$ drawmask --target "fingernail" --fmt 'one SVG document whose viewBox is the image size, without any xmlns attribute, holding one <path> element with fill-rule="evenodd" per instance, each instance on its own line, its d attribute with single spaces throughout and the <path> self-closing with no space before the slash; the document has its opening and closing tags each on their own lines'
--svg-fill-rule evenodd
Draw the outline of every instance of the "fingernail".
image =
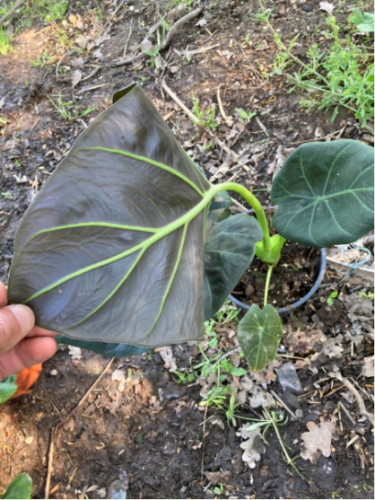
<svg viewBox="0 0 375 500">
<path fill-rule="evenodd" d="M 33 327 L 35 322 L 35 318 L 33 313 L 31 309 L 24 305 L 19 304 L 15 304 L 10 306 L 9 307 L 11 311 L 16 318 L 21 328 L 23 334 L 28 333 Z"/>
</svg>

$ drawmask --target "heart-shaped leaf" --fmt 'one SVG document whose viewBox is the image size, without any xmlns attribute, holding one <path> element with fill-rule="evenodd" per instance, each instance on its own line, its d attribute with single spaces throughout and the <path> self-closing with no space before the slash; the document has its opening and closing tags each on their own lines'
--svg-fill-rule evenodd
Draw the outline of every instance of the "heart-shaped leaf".
<svg viewBox="0 0 375 500">
<path fill-rule="evenodd" d="M 289 156 L 281 169 L 275 177 L 271 192 L 272 203 L 278 205 L 272 222 L 281 235 L 288 239 L 294 240 L 310 246 L 321 248 L 328 246 L 353 242 L 371 230 L 374 226 L 374 156 L 373 148 L 358 141 L 348 140 L 339 140 L 325 143 L 309 143 L 301 145 Z"/>
<path fill-rule="evenodd" d="M 24 302 L 33 308 L 39 325 L 82 341 L 115 342 L 151 347 L 198 339 L 203 335 L 203 248 L 205 212 L 213 197 L 219 190 L 210 184 L 178 144 L 153 105 L 139 87 L 134 87 L 95 120 L 79 138 L 69 154 L 46 183 L 25 214 L 17 232 L 8 290 L 10 302 Z"/>
<path fill-rule="evenodd" d="M 5 493 L 1 498 L 4 499 L 30 499 L 32 492 L 32 480 L 30 476 L 26 473 L 22 473 L 15 477 L 8 487 Z"/>
<path fill-rule="evenodd" d="M 219 309 L 228 295 L 233 289 L 251 262 L 254 256 L 256 243 L 264 236 L 256 219 L 245 214 L 238 214 L 215 223 L 209 216 L 207 221 L 206 238 L 204 256 L 204 285 L 205 319 L 211 318 Z"/>
<path fill-rule="evenodd" d="M 10 375 L 12 376 L 6 378 L 1 381 L 0 382 L 0 404 L 5 402 L 6 401 L 11 398 L 12 395 L 16 392 L 18 387 L 16 383 L 16 375 Z"/>
<path fill-rule="evenodd" d="M 260 306 L 253 304 L 239 323 L 237 334 L 240 345 L 250 367 L 254 371 L 259 371 L 265 367 L 269 363 L 275 359 L 282 336 L 282 322 L 277 310 L 267 303 L 263 310 L 258 307 Z"/>
</svg>

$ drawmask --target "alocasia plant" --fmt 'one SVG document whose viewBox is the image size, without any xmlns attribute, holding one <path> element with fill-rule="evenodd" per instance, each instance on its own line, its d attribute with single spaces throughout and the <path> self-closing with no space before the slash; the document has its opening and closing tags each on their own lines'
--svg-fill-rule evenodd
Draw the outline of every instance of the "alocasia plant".
<svg viewBox="0 0 375 500">
<path fill-rule="evenodd" d="M 270 237 L 266 217 L 258 199 L 243 186 L 235 183 L 211 184 L 179 145 L 153 105 L 139 87 L 132 86 L 115 96 L 115 103 L 97 118 L 78 139 L 73 148 L 30 205 L 18 228 L 8 290 L 10 302 L 22 302 L 33 307 L 39 325 L 62 333 L 64 341 L 112 355 L 125 355 L 154 347 L 202 338 L 204 321 L 215 314 L 252 260 L 254 253 L 269 264 L 269 280 L 286 237 L 317 247 L 354 241 L 373 228 L 373 171 L 372 148 L 361 143 L 348 140 L 303 145 L 293 153 L 275 179 L 271 194 L 272 201 L 278 205 L 273 221 L 280 234 Z M 258 370 L 275 354 L 282 332 L 281 323 L 267 305 L 267 313 L 251 308 L 240 324 L 240 341 L 251 367 Z M 256 218 L 241 213 L 227 218 L 228 198 L 227 191 L 236 191 L 254 208 Z"/>
</svg>

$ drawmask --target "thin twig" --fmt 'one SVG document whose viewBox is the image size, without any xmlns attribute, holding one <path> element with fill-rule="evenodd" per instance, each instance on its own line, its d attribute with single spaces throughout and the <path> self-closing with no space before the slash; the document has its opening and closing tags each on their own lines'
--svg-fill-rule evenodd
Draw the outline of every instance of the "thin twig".
<svg viewBox="0 0 375 500">
<path fill-rule="evenodd" d="M 101 68 L 101 66 L 96 66 L 94 70 L 88 75 L 80 80 L 80 83 L 88 80 L 94 76 Z"/>
<path fill-rule="evenodd" d="M 53 464 L 54 452 L 55 440 L 60 429 L 75 412 L 80 408 L 108 371 L 114 362 L 115 358 L 111 358 L 101 373 L 93 384 L 89 388 L 74 408 L 52 429 L 49 449 L 48 454 L 48 465 L 46 481 L 45 488 L 45 499 L 48 499 L 50 490 L 51 480 L 53 469 Z"/>
<path fill-rule="evenodd" d="M 336 373 L 338 374 L 335 374 L 334 378 L 338 379 L 354 396 L 357 402 L 360 413 L 366 417 L 374 427 L 374 415 L 367 411 L 365 404 L 361 395 L 350 381 L 342 376 L 340 373 Z"/>
<path fill-rule="evenodd" d="M 131 36 L 133 32 L 134 26 L 134 19 L 132 19 L 130 25 L 129 32 L 124 48 L 122 57 L 124 58 L 126 55 Z"/>
<path fill-rule="evenodd" d="M 217 89 L 217 97 L 219 109 L 222 116 L 228 127 L 231 127 L 232 124 L 228 118 L 223 107 L 223 106 L 220 94 L 220 87 L 224 84 L 220 83 Z"/>
<path fill-rule="evenodd" d="M 185 113 L 195 124 L 199 126 L 203 126 L 202 122 L 190 111 L 187 107 L 168 86 L 164 79 L 161 83 L 162 87 L 166 92 L 180 107 Z M 238 164 L 245 170 L 248 172 L 252 171 L 252 168 L 247 165 L 240 160 L 240 156 L 235 152 L 228 147 L 224 142 L 217 138 L 217 137 L 211 130 L 207 129 L 208 134 L 211 136 L 220 147 L 220 148 L 233 157 Z"/>
<path fill-rule="evenodd" d="M 272 390 L 270 390 L 270 393 L 276 398 L 286 411 L 290 414 L 293 419 L 293 420 L 297 420 L 297 418 L 295 414 L 280 397 Z"/>
<path fill-rule="evenodd" d="M 120 9 L 124 6 L 124 2 L 122 1 L 117 7 L 103 27 L 96 36 L 96 38 L 98 38 L 109 28 L 112 23 L 113 18 L 114 18 Z"/>
<path fill-rule="evenodd" d="M 182 51 L 175 49 L 173 49 L 176 54 L 180 56 L 187 57 L 198 54 L 201 54 L 209 51 L 220 46 L 219 42 L 216 44 L 191 50 L 186 49 Z"/>
<path fill-rule="evenodd" d="M 201 466 L 201 481 L 203 481 L 204 471 L 204 457 L 205 451 L 206 431 L 206 425 L 207 419 L 208 405 L 205 406 L 203 423 L 202 436 L 202 447 Z"/>
<path fill-rule="evenodd" d="M 201 6 L 185 15 L 175 22 L 169 30 L 164 40 L 159 47 L 159 52 L 165 50 L 170 44 L 175 34 L 180 27 L 187 22 L 201 13 L 202 9 Z M 117 67 L 128 64 L 142 58 L 146 55 L 148 55 L 143 52 L 124 59 L 122 59 L 112 64 Z M 142 42 L 138 46 L 136 50 L 137 51 L 141 49 L 143 43 L 148 40 L 152 33 L 157 30 L 162 23 L 163 23 L 164 19 L 161 19 L 151 28 Z"/>
<path fill-rule="evenodd" d="M 10 7 L 10 8 L 4 15 L 0 20 L 0 26 L 3 25 L 6 20 L 13 15 L 14 11 L 22 4 L 24 0 L 18 0 L 14 5 Z"/>
<path fill-rule="evenodd" d="M 164 50 L 168 47 L 172 40 L 175 34 L 181 26 L 192 19 L 197 16 L 202 12 L 202 8 L 198 6 L 198 8 L 188 13 L 175 22 L 169 30 L 166 37 L 161 46 L 160 50 Z"/>
</svg>

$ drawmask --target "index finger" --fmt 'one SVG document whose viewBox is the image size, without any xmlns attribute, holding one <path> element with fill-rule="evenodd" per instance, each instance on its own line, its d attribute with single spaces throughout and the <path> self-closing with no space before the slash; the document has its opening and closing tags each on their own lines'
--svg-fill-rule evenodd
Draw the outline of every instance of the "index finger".
<svg viewBox="0 0 375 500">
<path fill-rule="evenodd" d="M 0 281 L 0 307 L 5 306 L 7 303 L 7 290 L 6 286 L 2 283 Z"/>
</svg>

